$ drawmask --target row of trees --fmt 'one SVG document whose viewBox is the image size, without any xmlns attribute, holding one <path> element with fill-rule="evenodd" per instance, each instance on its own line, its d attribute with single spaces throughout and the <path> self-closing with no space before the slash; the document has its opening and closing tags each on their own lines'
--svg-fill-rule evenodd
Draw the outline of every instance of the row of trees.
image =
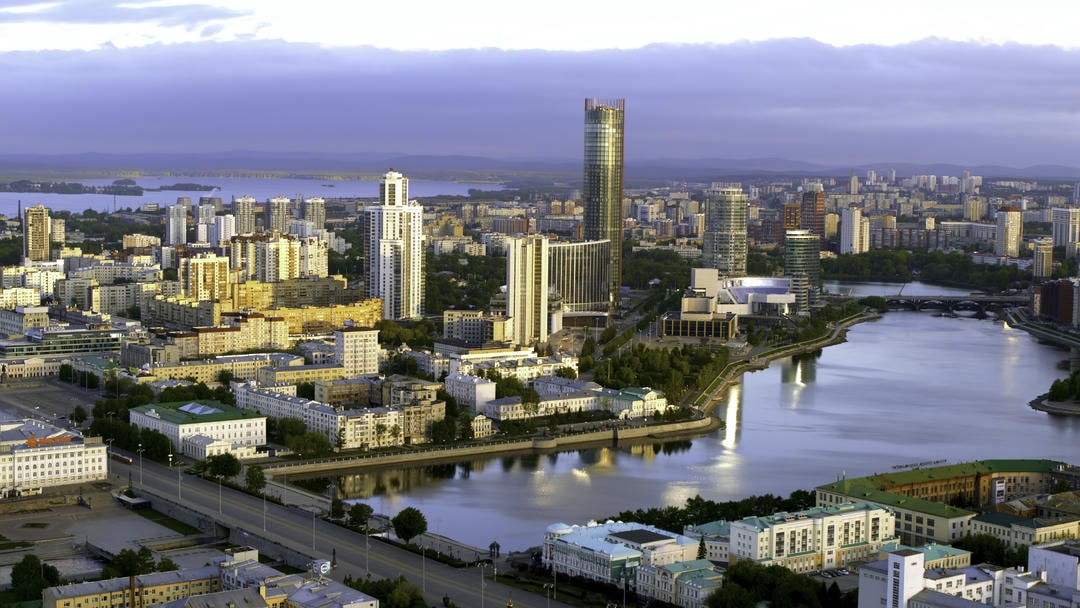
<svg viewBox="0 0 1080 608">
<path fill-rule="evenodd" d="M 841 592 L 835 581 L 828 585 L 780 566 L 763 566 L 751 560 L 742 560 L 730 565 L 726 571 L 723 586 L 706 599 L 707 608 L 744 608 L 756 606 L 769 606 L 791 608 L 856 608 L 858 604 L 857 590 Z"/>
<path fill-rule="evenodd" d="M 649 386 L 661 390 L 672 404 L 678 402 L 693 388 L 704 388 L 729 362 L 729 351 L 724 347 L 715 352 L 705 347 L 686 345 L 669 349 L 651 348 L 639 343 L 634 345 L 621 354 L 610 358 L 600 364 L 594 369 L 593 378 L 595 382 L 609 388 L 620 388 L 628 386 Z"/>
<path fill-rule="evenodd" d="M 1055 401 L 1059 402 L 1080 399 L 1080 370 L 1074 372 L 1067 378 L 1054 380 L 1050 387 L 1047 398 L 1051 401 Z"/>
<path fill-rule="evenodd" d="M 782 511 L 791 512 L 807 509 L 814 505 L 814 497 L 811 492 L 804 490 L 795 490 L 786 498 L 770 494 L 751 496 L 740 500 L 721 502 L 710 501 L 698 496 L 688 498 L 682 507 L 672 505 L 642 509 L 623 511 L 607 519 L 644 523 L 668 530 L 682 530 L 689 525 L 697 525 L 720 520 L 732 521 L 750 516 L 763 516 Z"/>
<path fill-rule="evenodd" d="M 1026 286 L 1031 278 L 1030 272 L 1020 270 L 1014 265 L 979 264 L 973 261 L 970 255 L 966 253 L 941 251 L 880 249 L 859 254 L 838 256 L 821 260 L 823 277 L 842 280 L 907 282 L 917 278 L 926 282 L 968 287 L 990 292 L 999 292 L 1009 288 Z"/>
</svg>

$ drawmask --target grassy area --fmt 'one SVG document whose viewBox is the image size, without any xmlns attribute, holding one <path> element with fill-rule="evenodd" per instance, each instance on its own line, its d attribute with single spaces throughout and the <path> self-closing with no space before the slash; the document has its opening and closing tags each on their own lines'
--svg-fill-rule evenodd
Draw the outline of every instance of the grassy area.
<svg viewBox="0 0 1080 608">
<path fill-rule="evenodd" d="M 22 528 L 42 529 L 47 528 L 49 524 L 45 522 L 28 522 L 21 525 Z"/>
<path fill-rule="evenodd" d="M 33 543 L 25 541 L 5 541 L 0 543 L 0 551 L 8 550 L 13 549 L 24 548 L 33 546 Z M 7 605 L 2 602 L 0 602 L 0 606 Z"/>
<path fill-rule="evenodd" d="M 133 512 L 145 518 L 168 528 L 179 534 L 186 535 L 192 535 L 199 534 L 201 530 L 156 511 L 148 509 L 138 509 Z"/>
</svg>

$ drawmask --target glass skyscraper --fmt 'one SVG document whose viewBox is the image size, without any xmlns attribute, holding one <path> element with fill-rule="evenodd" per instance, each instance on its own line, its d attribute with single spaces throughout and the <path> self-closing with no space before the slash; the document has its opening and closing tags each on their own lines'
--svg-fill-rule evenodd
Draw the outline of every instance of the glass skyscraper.
<svg viewBox="0 0 1080 608">
<path fill-rule="evenodd" d="M 748 196 L 743 192 L 740 184 L 713 183 L 707 194 L 705 217 L 705 232 L 703 240 L 703 266 L 710 268 L 716 268 L 721 276 L 740 277 L 746 274 L 748 247 L 747 222 L 748 216 Z"/>
<path fill-rule="evenodd" d="M 610 246 L 608 281 L 609 307 L 613 307 L 619 298 L 622 280 L 622 219 L 625 99 L 611 100 L 585 99 L 584 184 L 583 200 L 584 212 L 584 235 L 587 240 L 609 240 Z"/>
</svg>

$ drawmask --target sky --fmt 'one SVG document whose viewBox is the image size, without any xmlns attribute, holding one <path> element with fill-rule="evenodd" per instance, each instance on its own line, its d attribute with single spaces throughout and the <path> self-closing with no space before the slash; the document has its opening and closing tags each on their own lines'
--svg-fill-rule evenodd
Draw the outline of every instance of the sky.
<svg viewBox="0 0 1080 608">
<path fill-rule="evenodd" d="M 903 3 L 846 0 L 729 2 L 612 3 L 401 0 L 377 4 L 367 1 L 166 0 L 157 2 L 98 0 L 0 0 L 0 153 L 189 153 L 240 150 L 313 154 L 386 153 L 574 160 L 581 157 L 583 98 L 626 98 L 626 159 L 781 158 L 831 165 L 890 161 L 1027 166 L 1042 164 L 1080 165 L 1080 52 L 1070 27 L 1080 11 L 1069 2 L 938 1 L 910 0 Z"/>
</svg>

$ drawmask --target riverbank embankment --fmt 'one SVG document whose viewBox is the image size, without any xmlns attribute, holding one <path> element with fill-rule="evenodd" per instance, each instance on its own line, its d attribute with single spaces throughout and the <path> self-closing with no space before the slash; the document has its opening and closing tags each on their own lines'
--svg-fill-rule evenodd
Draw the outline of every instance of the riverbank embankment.
<svg viewBox="0 0 1080 608">
<path fill-rule="evenodd" d="M 715 407 L 719 397 L 747 371 L 754 371 L 766 368 L 772 361 L 782 358 L 812 352 L 827 346 L 842 343 L 846 338 L 846 332 L 852 326 L 858 323 L 877 319 L 881 316 L 872 312 L 863 312 L 846 318 L 831 325 L 829 334 L 817 339 L 793 344 L 785 345 L 753 355 L 748 358 L 736 360 L 728 364 L 715 379 L 690 402 L 691 406 L 709 415 Z"/>
</svg>

